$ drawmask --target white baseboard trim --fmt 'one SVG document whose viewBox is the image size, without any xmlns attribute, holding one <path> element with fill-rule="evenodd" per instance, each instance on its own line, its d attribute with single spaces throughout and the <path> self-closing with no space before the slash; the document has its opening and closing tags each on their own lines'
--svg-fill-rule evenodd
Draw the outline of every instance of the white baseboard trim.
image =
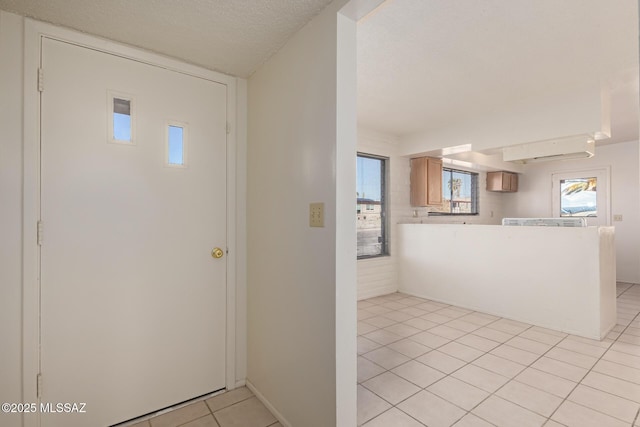
<svg viewBox="0 0 640 427">
<path fill-rule="evenodd" d="M 616 325 L 612 325 L 602 337 L 595 335 L 586 335 L 583 333 L 570 329 L 559 329 L 553 325 L 537 322 L 525 317 L 515 317 L 512 315 L 504 314 L 503 312 L 492 310 L 488 310 L 481 307 L 471 305 L 461 304 L 457 301 L 447 300 L 439 298 L 434 298 L 426 294 L 399 289 L 398 292 L 408 295 L 436 302 L 450 305 L 461 308 L 502 318 L 557 331 L 590 339 L 598 341 L 602 340 Z"/>
<path fill-rule="evenodd" d="M 256 389 L 256 388 L 249 380 L 245 380 L 247 386 L 253 393 L 269 410 L 278 420 L 284 427 L 292 427 L 291 423 L 288 422 L 282 415 L 264 396 L 261 392 Z"/>
<path fill-rule="evenodd" d="M 246 385 L 246 380 L 244 379 L 240 380 L 236 380 L 235 387 L 236 388 L 242 387 Z"/>
<path fill-rule="evenodd" d="M 386 286 L 382 287 L 379 287 L 371 289 L 361 290 L 358 291 L 358 295 L 357 297 L 358 301 L 375 297 L 389 294 L 393 293 L 398 292 L 398 288 L 394 286 Z"/>
</svg>

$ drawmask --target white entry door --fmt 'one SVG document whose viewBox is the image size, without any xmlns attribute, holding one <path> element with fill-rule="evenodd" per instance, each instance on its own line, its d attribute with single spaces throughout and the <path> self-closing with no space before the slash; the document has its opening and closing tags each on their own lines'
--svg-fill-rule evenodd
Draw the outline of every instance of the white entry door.
<svg viewBox="0 0 640 427">
<path fill-rule="evenodd" d="M 83 414 L 41 414 L 42 426 L 105 426 L 115 424 L 225 387 L 226 245 L 226 91 L 225 85 L 83 47 L 45 38 L 41 49 L 44 84 L 41 100 L 41 219 L 43 226 L 41 249 L 41 402 L 46 403 L 86 403 Z M 211 255 L 215 247 L 222 248 L 217 259 Z"/>
<path fill-rule="evenodd" d="M 567 217 L 576 216 L 585 218 L 589 226 L 605 226 L 610 225 L 609 180 L 610 172 L 608 168 L 595 169 L 567 172 L 552 173 L 552 200 L 553 217 Z"/>
</svg>

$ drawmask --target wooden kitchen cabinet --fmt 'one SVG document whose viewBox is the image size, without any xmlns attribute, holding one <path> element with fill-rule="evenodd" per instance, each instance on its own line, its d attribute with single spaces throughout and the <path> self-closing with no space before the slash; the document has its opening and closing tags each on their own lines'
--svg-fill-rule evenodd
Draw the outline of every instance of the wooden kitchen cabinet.
<svg viewBox="0 0 640 427">
<path fill-rule="evenodd" d="M 504 171 L 500 171 L 496 172 L 487 172 L 487 191 L 508 192 L 517 192 L 518 188 L 518 174 Z"/>
<path fill-rule="evenodd" d="M 411 158 L 410 191 L 410 198 L 411 206 L 417 207 L 424 206 L 438 205 L 442 204 L 442 160 L 438 158 L 427 157 Z"/>
</svg>

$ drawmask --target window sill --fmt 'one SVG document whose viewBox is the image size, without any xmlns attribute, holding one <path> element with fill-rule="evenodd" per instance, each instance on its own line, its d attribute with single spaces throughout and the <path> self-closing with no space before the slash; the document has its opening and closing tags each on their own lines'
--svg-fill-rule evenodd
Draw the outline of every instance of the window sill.
<svg viewBox="0 0 640 427">
<path fill-rule="evenodd" d="M 480 214 L 478 213 L 454 213 L 436 212 L 429 212 L 427 216 L 429 217 L 434 216 L 477 216 Z"/>
<path fill-rule="evenodd" d="M 381 254 L 377 255 L 372 255 L 358 256 L 357 259 L 358 261 L 363 260 L 375 259 L 387 257 L 390 257 L 390 254 Z"/>
</svg>

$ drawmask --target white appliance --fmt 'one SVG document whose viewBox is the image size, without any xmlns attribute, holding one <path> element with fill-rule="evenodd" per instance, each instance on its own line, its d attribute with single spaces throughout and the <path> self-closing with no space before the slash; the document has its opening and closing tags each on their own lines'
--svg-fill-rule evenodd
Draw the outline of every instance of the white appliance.
<svg viewBox="0 0 640 427">
<path fill-rule="evenodd" d="M 537 226 L 560 227 L 586 227 L 587 223 L 586 218 L 576 217 L 567 217 L 563 218 L 502 218 L 502 226 Z"/>
</svg>

